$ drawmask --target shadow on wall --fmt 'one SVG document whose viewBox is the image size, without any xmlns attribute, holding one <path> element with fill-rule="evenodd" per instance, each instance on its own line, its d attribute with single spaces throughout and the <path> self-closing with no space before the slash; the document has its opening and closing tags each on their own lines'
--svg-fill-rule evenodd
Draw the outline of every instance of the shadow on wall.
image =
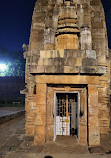
<svg viewBox="0 0 111 158">
<path fill-rule="evenodd" d="M 43 158 L 54 158 L 51 156 L 46 156 Z"/>
</svg>

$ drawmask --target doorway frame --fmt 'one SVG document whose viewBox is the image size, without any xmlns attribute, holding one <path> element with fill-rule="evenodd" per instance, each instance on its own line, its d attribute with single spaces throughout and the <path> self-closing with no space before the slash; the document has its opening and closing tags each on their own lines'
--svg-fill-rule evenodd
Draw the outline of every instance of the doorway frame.
<svg viewBox="0 0 111 158">
<path fill-rule="evenodd" d="M 79 120 L 80 116 L 79 118 L 80 114 L 80 92 L 78 91 L 71 91 L 73 92 L 65 91 L 66 92 L 60 91 L 55 91 L 54 94 L 54 136 L 53 141 L 57 140 L 56 139 L 56 135 L 57 137 L 56 132 L 56 113 L 57 99 L 57 95 L 56 94 L 58 93 L 63 94 L 61 93 L 65 94 L 68 93 L 73 94 L 71 93 L 75 94 L 78 94 L 78 135 L 77 139 L 79 142 L 80 138 L 80 134 L 79 125 Z"/>
</svg>

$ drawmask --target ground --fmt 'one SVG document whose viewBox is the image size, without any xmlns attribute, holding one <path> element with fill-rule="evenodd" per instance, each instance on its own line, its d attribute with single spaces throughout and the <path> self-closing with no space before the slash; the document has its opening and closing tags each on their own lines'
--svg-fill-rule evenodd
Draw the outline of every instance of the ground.
<svg viewBox="0 0 111 158">
<path fill-rule="evenodd" d="M 48 143 L 44 146 L 33 146 L 33 141 L 30 140 L 30 141 L 25 138 L 25 131 L 24 127 L 25 123 L 24 115 L 22 116 L 17 118 L 0 125 L 0 158 L 45 158 L 45 157 L 50 155 L 51 157 L 52 158 L 87 158 L 85 157 L 91 158 L 95 157 L 96 158 L 111 158 L 111 154 L 99 153 L 91 154 L 88 150 L 87 146 L 81 146 L 77 144 L 79 143 L 74 143 L 74 138 L 72 138 L 70 139 L 70 143 L 68 143 L 68 139 L 70 138 L 65 137 L 67 138 L 63 141 L 62 137 L 57 138 L 56 142 L 50 143 Z"/>
</svg>

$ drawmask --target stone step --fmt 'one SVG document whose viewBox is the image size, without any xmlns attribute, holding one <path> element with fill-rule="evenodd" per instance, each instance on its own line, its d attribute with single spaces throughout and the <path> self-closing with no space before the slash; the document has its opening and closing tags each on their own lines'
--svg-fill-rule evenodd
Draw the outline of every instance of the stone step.
<svg viewBox="0 0 111 158">
<path fill-rule="evenodd" d="M 67 146 L 77 145 L 78 143 L 77 138 L 74 136 L 57 136 L 56 141 L 56 143 L 58 143 L 62 145 L 69 145 Z"/>
</svg>

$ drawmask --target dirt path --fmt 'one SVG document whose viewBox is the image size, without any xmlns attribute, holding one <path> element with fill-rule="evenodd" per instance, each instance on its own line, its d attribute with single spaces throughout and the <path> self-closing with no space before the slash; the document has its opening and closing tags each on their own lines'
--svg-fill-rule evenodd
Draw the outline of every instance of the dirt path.
<svg viewBox="0 0 111 158">
<path fill-rule="evenodd" d="M 24 118 L 23 116 L 18 118 L 1 125 L 0 126 L 0 158 L 111 158 L 111 154 L 90 154 L 88 150 L 87 146 L 83 147 L 76 143 L 75 144 L 72 138 L 71 139 L 69 144 L 67 140 L 71 138 L 66 138 L 64 141 L 62 138 L 58 138 L 56 142 L 48 143 L 44 145 L 46 146 L 38 146 L 34 147 L 33 145 L 33 141 L 26 140 L 25 137 L 24 122 L 25 124 Z M 49 155 L 51 157 L 45 157 Z"/>
<path fill-rule="evenodd" d="M 25 124 L 24 117 L 25 116 L 22 116 L 17 118 L 13 120 L 12 120 L 0 125 L 0 156 L 1 156 L 0 158 L 4 156 L 4 157 L 11 151 L 13 151 L 17 149 L 23 141 L 24 136 L 25 138 L 24 122 Z"/>
</svg>

